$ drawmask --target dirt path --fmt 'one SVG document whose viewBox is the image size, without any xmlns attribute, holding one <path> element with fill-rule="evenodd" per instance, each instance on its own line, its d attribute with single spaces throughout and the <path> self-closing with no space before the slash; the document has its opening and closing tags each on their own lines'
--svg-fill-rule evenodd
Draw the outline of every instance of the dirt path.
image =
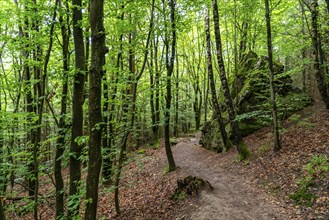
<svg viewBox="0 0 329 220">
<path fill-rule="evenodd" d="M 175 157 L 176 163 L 182 170 L 190 175 L 199 176 L 207 180 L 213 185 L 214 189 L 212 192 L 202 192 L 201 197 L 200 204 L 190 207 L 188 219 L 207 220 L 232 220 L 239 219 L 243 220 L 250 219 L 254 220 L 285 219 L 290 219 L 278 202 L 274 203 L 272 197 L 264 193 L 251 183 L 241 177 L 223 169 L 220 163 L 218 154 L 205 150 L 199 146 L 199 135 L 195 135 L 198 137 L 188 139 L 180 142 L 172 148 Z"/>
</svg>

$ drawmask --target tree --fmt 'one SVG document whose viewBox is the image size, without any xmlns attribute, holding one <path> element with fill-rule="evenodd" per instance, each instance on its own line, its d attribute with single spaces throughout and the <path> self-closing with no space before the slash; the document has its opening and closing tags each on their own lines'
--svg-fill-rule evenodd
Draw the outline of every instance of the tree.
<svg viewBox="0 0 329 220">
<path fill-rule="evenodd" d="M 70 170 L 69 193 L 70 199 L 74 199 L 78 192 L 78 185 L 81 178 L 81 161 L 80 163 L 81 147 L 77 139 L 83 135 L 83 113 L 84 93 L 85 71 L 85 50 L 84 43 L 83 30 L 81 26 L 82 18 L 82 4 L 81 0 L 72 0 L 73 20 L 73 37 L 74 41 L 75 63 L 74 85 L 73 92 L 72 117 L 72 128 L 71 141 L 70 152 L 71 150 L 70 159 Z M 69 207 L 67 215 L 67 219 L 72 219 L 74 215 L 78 213 L 79 206 L 75 206 L 75 208 Z M 78 203 L 80 201 L 74 201 Z"/>
<path fill-rule="evenodd" d="M 96 219 L 97 204 L 98 198 L 98 186 L 102 160 L 101 148 L 102 132 L 103 125 L 101 108 L 102 88 L 102 84 L 103 66 L 105 62 L 105 55 L 108 50 L 105 45 L 105 31 L 103 23 L 104 9 L 104 0 L 92 0 L 90 7 L 91 42 L 91 58 L 89 84 L 89 116 L 90 136 L 88 152 L 88 173 L 87 177 L 86 200 L 87 200 L 86 204 L 85 219 L 88 220 Z"/>
<path fill-rule="evenodd" d="M 59 136 L 56 142 L 56 147 L 54 168 L 54 172 L 56 192 L 56 219 L 62 218 L 64 214 L 64 183 L 62 175 L 62 157 L 64 152 L 65 138 L 66 132 L 67 134 L 68 126 L 66 120 L 67 107 L 68 85 L 69 60 L 70 59 L 69 48 L 70 33 L 69 32 L 69 17 L 70 19 L 69 12 L 68 1 L 66 1 L 64 6 L 67 13 L 65 22 L 61 12 L 59 16 L 59 20 L 61 28 L 62 44 L 63 68 L 63 79 L 61 99 L 61 106 L 60 117 L 58 125 L 58 134 Z"/>
<path fill-rule="evenodd" d="M 273 62 L 272 45 L 271 24 L 271 20 L 270 13 L 269 4 L 268 0 L 265 0 L 265 9 L 266 11 L 265 16 L 266 20 L 267 36 L 268 59 L 269 76 L 270 84 L 271 103 L 272 115 L 273 130 L 274 140 L 274 151 L 278 152 L 281 148 L 279 133 L 276 102 L 276 98 L 274 82 L 274 75 Z"/>
<path fill-rule="evenodd" d="M 226 76 L 225 68 L 223 59 L 222 50 L 221 36 L 220 32 L 219 21 L 218 9 L 217 0 L 213 0 L 213 14 L 214 26 L 215 36 L 216 48 L 217 62 L 219 67 L 220 77 L 224 94 L 225 103 L 227 108 L 230 123 L 232 131 L 231 136 L 232 136 L 233 144 L 236 145 L 238 152 L 240 155 L 241 159 L 245 159 L 248 155 L 248 152 L 243 142 L 241 133 L 238 125 L 238 121 L 236 119 L 236 115 L 235 110 L 233 105 L 233 101 L 231 96 L 228 82 Z"/>
<path fill-rule="evenodd" d="M 171 150 L 170 137 L 170 117 L 171 101 L 172 97 L 171 92 L 172 94 L 171 87 L 171 79 L 173 72 L 174 68 L 174 64 L 176 52 L 176 31 L 175 8 L 176 2 L 175 0 L 171 0 L 169 1 L 170 13 L 170 22 L 171 26 L 170 31 L 171 36 L 169 37 L 167 33 L 165 34 L 166 36 L 165 42 L 166 52 L 166 68 L 167 72 L 166 85 L 166 99 L 165 122 L 165 145 L 166 153 L 168 161 L 168 172 L 173 171 L 177 168 L 176 167 L 173 155 Z"/>
<path fill-rule="evenodd" d="M 217 120 L 220 130 L 222 139 L 225 147 L 228 148 L 229 146 L 227 134 L 225 128 L 225 126 L 222 119 L 222 114 L 219 103 L 218 102 L 216 91 L 214 76 L 213 71 L 212 61 L 211 44 L 211 40 L 209 20 L 209 11 L 207 8 L 206 13 L 206 18 L 205 22 L 206 32 L 206 36 L 207 56 L 207 60 L 208 74 L 211 93 L 211 99 L 213 107 L 213 119 Z"/>
</svg>

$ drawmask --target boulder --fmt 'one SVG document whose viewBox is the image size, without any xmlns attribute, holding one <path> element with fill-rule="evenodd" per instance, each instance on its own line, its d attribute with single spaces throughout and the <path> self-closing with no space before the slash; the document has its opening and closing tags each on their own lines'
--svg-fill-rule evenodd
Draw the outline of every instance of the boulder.
<svg viewBox="0 0 329 220">
<path fill-rule="evenodd" d="M 213 121 L 208 121 L 204 122 L 204 123 L 201 130 L 201 137 L 199 143 L 201 145 L 205 148 L 212 151 L 218 152 L 222 152 L 226 150 L 222 139 L 221 136 L 219 126 L 217 120 L 211 120 Z"/>
</svg>

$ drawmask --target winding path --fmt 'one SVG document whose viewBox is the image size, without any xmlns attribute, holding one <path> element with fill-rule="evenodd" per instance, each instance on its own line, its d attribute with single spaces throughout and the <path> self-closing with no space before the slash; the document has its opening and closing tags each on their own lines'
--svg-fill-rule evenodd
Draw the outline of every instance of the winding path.
<svg viewBox="0 0 329 220">
<path fill-rule="evenodd" d="M 179 142 L 176 146 L 173 147 L 173 152 L 175 157 L 176 163 L 182 170 L 190 175 L 199 176 L 209 181 L 213 185 L 214 190 L 210 192 L 204 191 L 201 194 L 201 200 L 199 205 L 190 208 L 188 219 L 203 220 L 251 220 L 290 219 L 284 210 L 283 205 L 278 202 L 274 203 L 273 199 L 270 195 L 266 194 L 242 177 L 225 170 L 220 163 L 218 154 L 206 150 L 199 145 L 199 135 L 197 134 L 195 138 L 190 138 L 184 141 Z"/>
</svg>

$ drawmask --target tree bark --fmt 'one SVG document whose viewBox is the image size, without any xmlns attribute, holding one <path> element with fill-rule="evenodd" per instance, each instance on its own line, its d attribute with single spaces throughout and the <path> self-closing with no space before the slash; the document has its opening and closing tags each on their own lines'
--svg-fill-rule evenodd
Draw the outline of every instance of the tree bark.
<svg viewBox="0 0 329 220">
<path fill-rule="evenodd" d="M 3 203 L 4 202 L 0 201 L 0 219 L 2 220 L 6 220 L 5 214 L 4 210 Z"/>
<path fill-rule="evenodd" d="M 272 117 L 274 141 L 274 151 L 276 152 L 280 150 L 281 148 L 279 133 L 279 128 L 277 115 L 276 98 L 274 82 L 273 58 L 272 51 L 272 45 L 271 26 L 271 22 L 269 4 L 268 0 L 265 0 L 265 9 L 266 11 L 265 16 L 266 20 L 267 36 L 268 59 L 269 59 L 268 63 L 269 69 L 270 90 L 271 97 Z"/>
<path fill-rule="evenodd" d="M 211 45 L 210 27 L 209 20 L 209 11 L 210 10 L 206 9 L 206 19 L 205 23 L 206 29 L 206 39 L 207 55 L 207 59 L 208 75 L 212 99 L 211 99 L 213 107 L 213 119 L 217 120 L 217 121 L 219 125 L 221 136 L 225 147 L 228 148 L 229 146 L 227 135 L 227 133 L 225 129 L 225 124 L 223 123 L 221 110 L 218 101 L 216 91 L 215 82 L 213 72 L 212 60 Z"/>
<path fill-rule="evenodd" d="M 89 159 L 88 162 L 88 169 L 86 195 L 86 201 L 87 199 L 85 214 L 85 220 L 92 220 L 96 219 L 98 196 L 98 189 L 99 179 L 102 161 L 101 147 L 102 133 L 102 111 L 101 113 L 102 84 L 103 66 L 105 63 L 105 54 L 107 53 L 107 49 L 105 45 L 105 31 L 103 22 L 104 10 L 104 0 L 92 0 L 90 5 L 90 9 L 91 41 L 91 59 L 89 83 L 89 116 L 90 136 L 88 154 Z"/>
<path fill-rule="evenodd" d="M 170 114 L 172 94 L 171 87 L 171 79 L 174 67 L 174 64 L 176 52 L 176 30 L 175 11 L 175 7 L 176 1 L 174 0 L 170 0 L 169 2 L 170 12 L 171 32 L 170 30 L 171 35 L 170 39 L 171 41 L 169 46 L 169 41 L 168 37 L 167 37 L 165 45 L 166 47 L 166 67 L 167 71 L 166 88 L 166 100 L 165 123 L 165 145 L 166 153 L 168 161 L 168 170 L 169 172 L 173 171 L 177 168 L 176 167 L 174 159 L 171 148 L 170 139 Z M 171 44 L 171 48 L 169 48 L 170 46 Z M 169 35 L 166 33 L 167 36 Z"/>
<path fill-rule="evenodd" d="M 234 145 L 236 145 L 238 153 L 239 153 L 242 158 L 240 159 L 244 159 L 245 155 L 245 150 L 242 146 L 243 142 L 241 133 L 236 119 L 236 115 L 228 83 L 226 76 L 225 69 L 222 52 L 222 46 L 220 30 L 219 23 L 218 7 L 217 0 L 213 0 L 213 14 L 215 34 L 216 48 L 217 62 L 219 67 L 220 77 L 224 94 L 225 103 L 227 108 L 230 123 L 232 132 L 231 134 L 231 138 Z"/>
<path fill-rule="evenodd" d="M 115 105 L 115 101 L 117 93 L 118 88 L 117 83 L 118 85 L 119 76 L 118 78 L 120 67 L 120 63 L 122 59 L 123 43 L 123 34 L 121 34 L 119 38 L 119 45 L 117 57 L 116 62 L 116 70 L 112 76 L 111 77 L 111 81 L 115 83 L 114 84 L 113 88 L 111 88 L 110 93 L 110 100 L 109 100 L 111 104 L 109 108 L 108 125 L 108 130 L 107 134 L 108 134 L 106 143 L 103 143 L 103 145 L 105 153 L 103 157 L 103 174 L 104 182 L 107 184 L 111 182 L 112 174 L 112 163 L 111 152 L 115 136 L 114 127 L 113 128 L 115 118 L 114 115 Z M 124 20 L 124 12 L 122 12 L 119 19 L 122 21 Z M 120 9 L 124 9 L 124 4 L 122 4 Z M 105 92 L 105 87 L 104 90 Z"/>
<path fill-rule="evenodd" d="M 69 40 L 70 36 L 69 29 L 69 23 L 68 2 L 66 2 L 65 5 L 67 11 L 67 15 L 65 23 L 62 15 L 59 16 L 60 26 L 61 26 L 62 42 L 63 67 L 63 75 L 64 79 L 63 80 L 61 101 L 61 105 L 60 118 L 58 126 L 58 130 L 59 130 L 58 134 L 59 136 L 56 142 L 55 162 L 54 169 L 54 173 L 56 192 L 56 219 L 61 219 L 64 215 L 64 183 L 62 175 L 62 156 L 64 152 L 65 138 L 67 124 L 66 126 L 67 101 L 68 89 L 68 82 L 69 60 Z"/>
<path fill-rule="evenodd" d="M 75 61 L 75 71 L 74 80 L 73 95 L 72 118 L 72 130 L 70 152 L 71 152 L 69 162 L 70 162 L 70 166 L 69 173 L 70 171 L 69 189 L 69 196 L 74 197 L 78 192 L 78 185 L 81 178 L 81 163 L 79 158 L 81 154 L 81 147 L 78 143 L 76 139 L 83 135 L 83 114 L 84 92 L 85 70 L 85 54 L 83 32 L 81 25 L 82 19 L 82 4 L 81 0 L 72 0 L 73 10 L 73 37 L 74 41 Z M 68 209 L 67 218 L 72 219 L 74 215 L 78 214 L 79 209 L 79 205 L 74 208 L 70 207 Z M 79 200 L 74 202 L 80 203 Z"/>
</svg>

